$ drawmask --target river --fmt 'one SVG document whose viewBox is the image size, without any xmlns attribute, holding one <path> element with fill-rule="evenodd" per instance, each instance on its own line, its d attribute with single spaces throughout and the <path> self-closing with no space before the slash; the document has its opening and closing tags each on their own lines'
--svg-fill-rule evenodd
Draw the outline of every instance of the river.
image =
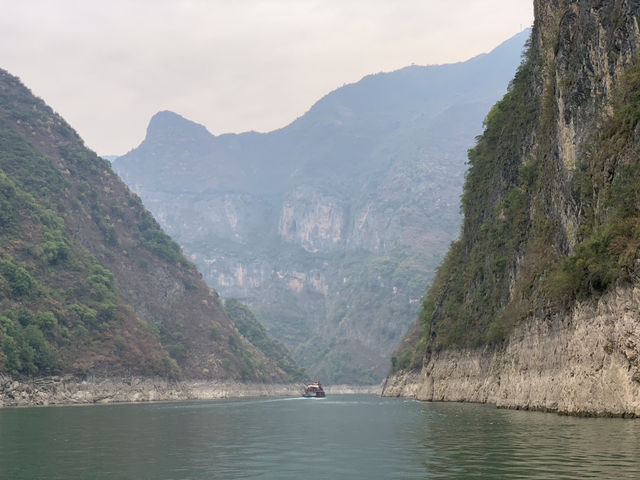
<svg viewBox="0 0 640 480">
<path fill-rule="evenodd" d="M 640 420 L 577 418 L 542 413 L 502 410 L 486 405 L 417 402 L 411 400 L 380 398 L 370 395 L 338 395 L 323 399 L 277 398 L 222 400 L 207 402 L 138 404 L 0 409 L 0 478 L 9 480 L 60 479 L 68 480 L 105 479 L 191 479 L 385 479 L 640 479 Z"/>
</svg>

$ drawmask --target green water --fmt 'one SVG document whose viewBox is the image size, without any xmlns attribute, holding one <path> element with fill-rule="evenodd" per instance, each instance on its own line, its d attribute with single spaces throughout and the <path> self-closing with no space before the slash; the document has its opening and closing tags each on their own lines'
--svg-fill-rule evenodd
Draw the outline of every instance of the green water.
<svg viewBox="0 0 640 480">
<path fill-rule="evenodd" d="M 426 403 L 369 396 L 344 395 L 318 399 L 255 399 L 198 403 L 173 403 L 15 409 L 0 409 L 0 479 L 28 479 L 282 479 L 433 479 L 640 479 L 640 420 L 571 418 L 548 414 L 500 410 L 483 405 Z"/>
</svg>

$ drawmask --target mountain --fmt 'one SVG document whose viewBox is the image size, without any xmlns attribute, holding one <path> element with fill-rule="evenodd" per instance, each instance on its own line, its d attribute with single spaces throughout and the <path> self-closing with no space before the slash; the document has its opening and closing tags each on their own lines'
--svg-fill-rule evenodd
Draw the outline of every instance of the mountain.
<svg viewBox="0 0 640 480">
<path fill-rule="evenodd" d="M 250 309 L 236 299 L 231 298 L 224 301 L 224 307 L 225 311 L 240 333 L 270 359 L 275 362 L 277 366 L 287 373 L 292 380 L 299 381 L 304 381 L 308 379 L 308 375 L 296 362 L 292 357 L 290 353 L 281 343 L 276 341 L 269 336 L 264 326 L 259 323 Z"/>
<path fill-rule="evenodd" d="M 464 220 L 460 239 L 452 245 L 424 301 L 419 321 L 413 326 L 393 360 L 394 374 L 387 382 L 386 395 L 410 395 L 425 399 L 483 401 L 505 406 L 592 415 L 640 415 L 640 293 L 638 279 L 640 263 L 640 162 L 638 134 L 640 127 L 640 61 L 638 57 L 640 6 L 637 2 L 551 2 L 535 0 L 535 22 L 526 55 L 504 98 L 489 111 L 484 132 L 471 152 L 463 197 Z"/>
<path fill-rule="evenodd" d="M 57 374 L 137 375 L 179 378 L 284 381 L 291 380 L 288 374 L 244 337 L 226 315 L 216 292 L 205 284 L 195 266 L 183 256 L 180 247 L 165 234 L 135 194 L 125 186 L 106 161 L 87 149 L 74 130 L 8 72 L 0 69 L 0 373 L 34 376 Z"/>
<path fill-rule="evenodd" d="M 462 63 L 428 67 L 412 66 L 394 72 L 371 75 L 322 97 L 307 113 L 286 127 L 263 135 L 255 132 L 214 136 L 201 126 L 171 112 L 160 112 L 152 118 L 142 145 L 114 161 L 114 169 L 141 198 L 163 226 L 201 270 L 207 282 L 225 297 L 234 297 L 248 304 L 274 337 L 285 344 L 311 375 L 330 383 L 377 383 L 386 375 L 390 354 L 418 313 L 424 290 L 451 241 L 457 236 L 460 224 L 459 199 L 464 176 L 466 155 L 490 106 L 502 95 L 519 62 L 526 31 L 490 52 Z"/>
</svg>

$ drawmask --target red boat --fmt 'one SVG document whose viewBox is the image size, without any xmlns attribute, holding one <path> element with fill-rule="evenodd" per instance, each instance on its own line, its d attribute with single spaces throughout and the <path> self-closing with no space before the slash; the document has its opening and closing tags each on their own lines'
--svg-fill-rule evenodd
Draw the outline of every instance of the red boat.
<svg viewBox="0 0 640 480">
<path fill-rule="evenodd" d="M 325 397 L 325 393 L 319 381 L 315 381 L 308 384 L 305 388 L 303 395 L 303 397 L 310 398 L 321 398 Z"/>
</svg>

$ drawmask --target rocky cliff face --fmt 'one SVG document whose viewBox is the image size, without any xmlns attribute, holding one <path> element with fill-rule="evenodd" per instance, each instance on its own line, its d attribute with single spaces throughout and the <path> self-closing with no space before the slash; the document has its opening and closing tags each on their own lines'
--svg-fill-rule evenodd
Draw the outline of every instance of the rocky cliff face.
<svg viewBox="0 0 640 480">
<path fill-rule="evenodd" d="M 470 168 L 463 197 L 465 219 L 462 236 L 451 249 L 424 303 L 420 321 L 411 329 L 395 359 L 396 374 L 389 379 L 386 395 L 414 395 L 427 399 L 490 401 L 504 406 L 541 409 L 580 414 L 638 415 L 637 339 L 639 328 L 636 311 L 638 243 L 634 240 L 638 209 L 635 193 L 640 185 L 636 134 L 639 116 L 637 48 L 640 40 L 638 22 L 640 7 L 636 2 L 560 1 L 536 1 L 534 26 L 527 55 L 504 99 L 489 113 L 486 130 L 470 154 Z"/>
<path fill-rule="evenodd" d="M 506 345 L 500 348 L 444 350 L 431 355 L 421 369 L 402 373 L 390 377 L 384 387 L 384 396 L 405 396 L 430 401 L 465 401 L 495 404 L 500 407 L 536 410 L 588 416 L 640 416 L 640 366 L 638 354 L 640 331 L 637 320 L 640 316 L 640 288 L 621 288 L 607 294 L 595 305 L 591 302 L 577 304 L 571 315 L 557 320 L 545 322 L 530 322 L 517 328 Z"/>
<path fill-rule="evenodd" d="M 278 236 L 286 242 L 301 246 L 306 251 L 312 253 L 333 251 L 343 245 L 343 236 L 346 232 L 346 215 L 341 202 L 338 198 L 333 198 L 308 188 L 296 188 L 282 204 L 282 211 L 278 223 Z"/>
<path fill-rule="evenodd" d="M 633 60 L 640 36 L 637 14 L 637 6 L 632 2 L 543 2 L 535 1 L 536 26 L 532 39 L 532 48 L 538 51 L 542 67 L 536 75 L 536 87 L 542 96 L 546 95 L 553 103 L 555 121 L 552 126 L 552 146 L 556 172 L 550 208 L 550 212 L 561 224 L 555 246 L 563 253 L 570 253 L 579 239 L 580 208 L 571 190 L 575 172 L 588 147 L 587 143 L 593 139 L 595 131 L 602 122 L 604 113 L 611 113 L 611 96 L 620 77 Z"/>
<path fill-rule="evenodd" d="M 236 297 L 248 304 L 273 335 L 288 346 L 311 374 L 330 383 L 378 383 L 386 372 L 390 353 L 418 312 L 419 301 L 440 257 L 459 230 L 458 201 L 465 168 L 465 153 L 478 131 L 487 109 L 503 91 L 520 58 L 524 34 L 490 53 L 460 64 L 432 67 L 411 67 L 395 72 L 370 76 L 355 84 L 338 89 L 319 101 L 308 113 L 281 130 L 265 134 L 203 135 L 203 128 L 169 112 L 161 112 L 151 120 L 147 137 L 139 147 L 114 162 L 114 167 L 202 271 L 205 279 L 225 297 Z"/>
</svg>

